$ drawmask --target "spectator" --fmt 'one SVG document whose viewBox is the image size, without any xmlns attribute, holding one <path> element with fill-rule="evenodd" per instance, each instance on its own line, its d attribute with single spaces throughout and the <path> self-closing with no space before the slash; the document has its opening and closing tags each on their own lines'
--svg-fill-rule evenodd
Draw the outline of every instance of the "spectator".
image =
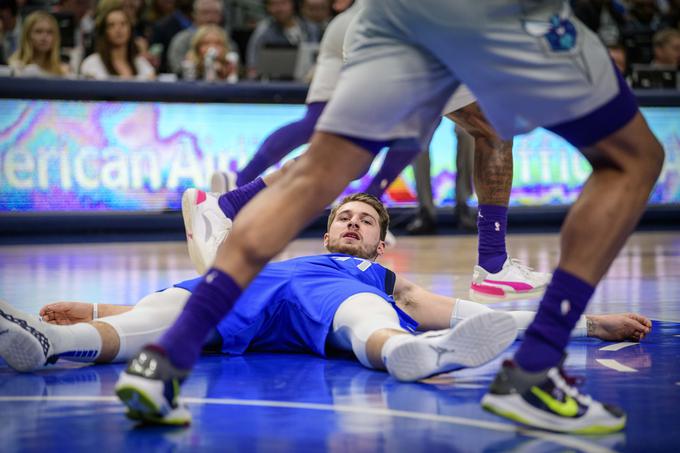
<svg viewBox="0 0 680 453">
<path fill-rule="evenodd" d="M 114 77 L 125 79 L 151 79 L 155 77 L 154 69 L 145 59 L 138 55 L 138 51 L 132 37 L 131 21 L 126 13 L 120 0 L 103 0 L 98 7 L 96 19 L 96 46 L 97 52 L 87 57 L 83 62 L 81 69 L 81 73 L 84 77 L 102 80 Z"/>
<path fill-rule="evenodd" d="M 0 0 L 0 64 L 6 64 L 8 58 L 18 49 L 21 33 L 21 26 L 20 19 L 18 15 L 18 6 L 16 0 Z"/>
<path fill-rule="evenodd" d="M 196 76 L 201 79 L 212 81 L 218 80 L 233 83 L 238 81 L 238 69 L 236 61 L 234 61 L 235 54 L 230 51 L 229 41 L 224 29 L 216 25 L 205 25 L 198 28 L 191 41 L 190 49 L 186 56 L 186 61 L 196 69 Z M 212 63 L 212 68 L 208 67 Z"/>
<path fill-rule="evenodd" d="M 68 66 L 61 63 L 60 56 L 60 38 L 58 24 L 52 15 L 43 11 L 35 11 L 25 18 L 23 25 L 19 48 L 9 59 L 9 63 L 14 75 L 33 77 L 60 77 L 68 74 Z"/>
<path fill-rule="evenodd" d="M 680 0 L 668 0 L 668 9 L 664 15 L 662 21 L 661 28 L 671 28 L 680 29 Z"/>
<path fill-rule="evenodd" d="M 624 6 L 617 0 L 576 0 L 572 2 L 572 7 L 575 15 L 589 28 L 598 35 L 605 45 L 613 45 L 619 41 L 621 34 L 621 29 L 626 21 L 626 11 Z"/>
<path fill-rule="evenodd" d="M 654 51 L 654 57 L 651 63 L 652 66 L 668 68 L 672 67 L 677 70 L 680 70 L 680 31 L 670 28 L 659 31 L 655 34 L 653 39 Z"/>
<path fill-rule="evenodd" d="M 73 16 L 74 26 L 73 36 L 66 37 L 62 37 L 62 47 L 69 59 L 71 71 L 76 73 L 84 56 L 94 51 L 94 30 L 93 7 L 94 0 L 59 0 L 52 12 Z"/>
<path fill-rule="evenodd" d="M 632 0 L 630 4 L 629 19 L 622 30 L 623 42 L 626 48 L 629 61 L 630 64 L 649 64 L 653 58 L 652 43 L 652 39 L 654 34 L 659 28 L 661 21 L 659 9 L 655 0 Z"/>
<path fill-rule="evenodd" d="M 296 47 L 302 42 L 320 42 L 320 32 L 317 27 L 296 15 L 293 0 L 265 0 L 265 5 L 269 16 L 258 23 L 256 28 L 248 43 L 247 54 L 247 77 L 253 79 L 259 76 L 256 69 L 259 52 L 264 46 L 287 46 Z"/>
<path fill-rule="evenodd" d="M 150 0 L 147 5 L 144 16 L 145 21 L 152 26 L 155 24 L 171 15 L 175 10 L 175 0 Z"/>
<path fill-rule="evenodd" d="M 231 30 L 248 31 L 254 30 L 258 23 L 260 21 L 266 17 L 266 12 L 262 0 L 225 0 L 225 7 L 227 11 L 227 16 L 230 21 L 226 24 Z"/>
<path fill-rule="evenodd" d="M 176 8 L 173 13 L 156 24 L 153 28 L 151 43 L 151 48 L 156 48 L 160 50 L 160 60 L 159 71 L 164 73 L 169 71 L 167 55 L 172 39 L 176 34 L 192 25 L 191 14 L 192 10 L 193 0 L 176 0 Z"/>
<path fill-rule="evenodd" d="M 139 53 L 143 57 L 153 65 L 161 63 L 159 59 L 150 54 L 149 42 L 152 31 L 151 26 L 144 17 L 143 0 L 121 0 L 123 8 L 130 19 L 131 23 L 133 39 Z"/>
<path fill-rule="evenodd" d="M 191 46 L 192 39 L 196 32 L 197 28 L 206 25 L 221 25 L 223 21 L 223 3 L 219 0 L 195 0 L 193 6 L 193 22 L 192 26 L 177 33 L 171 42 L 167 55 L 169 70 L 174 73 L 179 74 L 181 70 L 181 65 Z"/>
<path fill-rule="evenodd" d="M 131 22 L 133 35 L 140 50 L 148 48 L 148 44 L 152 34 L 151 24 L 147 22 L 144 16 L 144 4 L 143 0 L 122 0 L 123 8 L 130 18 Z"/>
<path fill-rule="evenodd" d="M 313 24 L 316 25 L 322 36 L 332 16 L 332 12 L 330 0 L 302 0 L 301 14 L 304 19 Z"/>
</svg>

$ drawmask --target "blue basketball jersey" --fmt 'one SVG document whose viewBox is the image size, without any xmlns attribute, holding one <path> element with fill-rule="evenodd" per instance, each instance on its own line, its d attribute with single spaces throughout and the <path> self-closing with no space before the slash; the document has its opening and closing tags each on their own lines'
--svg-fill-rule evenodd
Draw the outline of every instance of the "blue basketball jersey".
<svg viewBox="0 0 680 453">
<path fill-rule="evenodd" d="M 240 354 L 246 351 L 310 352 L 325 356 L 326 339 L 331 328 L 334 316 L 340 304 L 357 293 L 368 292 L 380 296 L 396 310 L 403 328 L 414 331 L 418 324 L 395 305 L 392 296 L 396 279 L 394 273 L 377 263 L 343 254 L 328 254 L 302 257 L 268 264 L 243 293 L 233 308 L 219 324 L 217 328 L 223 340 L 222 352 L 233 354 Z M 202 278 L 179 283 L 174 286 L 193 291 Z"/>
</svg>

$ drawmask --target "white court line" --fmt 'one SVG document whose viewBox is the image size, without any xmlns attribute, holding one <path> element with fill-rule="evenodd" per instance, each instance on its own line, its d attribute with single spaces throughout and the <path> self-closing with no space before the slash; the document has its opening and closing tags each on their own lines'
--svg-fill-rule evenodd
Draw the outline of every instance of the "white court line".
<svg viewBox="0 0 680 453">
<path fill-rule="evenodd" d="M 603 347 L 598 350 L 602 351 L 617 351 L 627 347 L 641 344 L 638 342 L 618 342 L 620 343 L 611 344 Z"/>
<path fill-rule="evenodd" d="M 205 404 L 262 407 L 269 407 L 314 410 L 372 415 L 413 419 L 430 421 L 455 425 L 459 425 L 504 432 L 515 433 L 548 441 L 567 447 L 578 449 L 587 453 L 615 453 L 615 451 L 603 446 L 592 443 L 573 436 L 521 428 L 515 425 L 452 416 L 388 409 L 356 406 L 290 402 L 265 400 L 256 400 L 221 398 L 194 398 L 188 397 L 180 399 L 185 403 L 194 404 Z M 53 402 L 87 402 L 120 403 L 116 397 L 92 396 L 62 396 L 40 397 L 16 396 L 0 396 L 0 402 L 38 401 Z"/>
<path fill-rule="evenodd" d="M 638 370 L 627 366 L 613 359 L 596 359 L 597 362 L 606 367 L 621 372 L 637 372 Z"/>
</svg>

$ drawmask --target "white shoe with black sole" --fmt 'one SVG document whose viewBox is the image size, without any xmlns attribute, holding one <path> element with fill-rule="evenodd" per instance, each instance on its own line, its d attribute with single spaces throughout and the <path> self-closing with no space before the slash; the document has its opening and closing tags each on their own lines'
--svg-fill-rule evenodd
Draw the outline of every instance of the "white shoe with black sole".
<svg viewBox="0 0 680 453">
<path fill-rule="evenodd" d="M 52 352 L 52 345 L 44 330 L 43 322 L 36 317 L 16 309 L 4 302 L 0 301 L 0 355 L 10 367 L 17 371 L 28 372 L 41 368 L 48 362 Z"/>
</svg>

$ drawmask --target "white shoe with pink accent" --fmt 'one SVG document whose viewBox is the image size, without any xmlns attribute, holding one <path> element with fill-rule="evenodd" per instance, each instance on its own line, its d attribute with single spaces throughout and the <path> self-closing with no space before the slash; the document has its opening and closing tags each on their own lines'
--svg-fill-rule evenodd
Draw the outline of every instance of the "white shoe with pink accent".
<svg viewBox="0 0 680 453">
<path fill-rule="evenodd" d="M 499 272 L 495 273 L 488 272 L 480 266 L 475 265 L 469 295 L 472 300 L 478 302 L 495 302 L 499 301 L 536 298 L 541 297 L 551 280 L 552 273 L 538 272 L 529 267 L 522 264 L 516 259 L 508 258 Z"/>
<path fill-rule="evenodd" d="M 215 259 L 218 248 L 231 231 L 232 220 L 225 215 L 221 209 L 218 202 L 220 194 L 207 192 L 192 188 L 185 191 L 182 198 L 182 211 L 189 254 L 192 263 L 197 272 L 202 275 L 211 267 Z"/>
</svg>

